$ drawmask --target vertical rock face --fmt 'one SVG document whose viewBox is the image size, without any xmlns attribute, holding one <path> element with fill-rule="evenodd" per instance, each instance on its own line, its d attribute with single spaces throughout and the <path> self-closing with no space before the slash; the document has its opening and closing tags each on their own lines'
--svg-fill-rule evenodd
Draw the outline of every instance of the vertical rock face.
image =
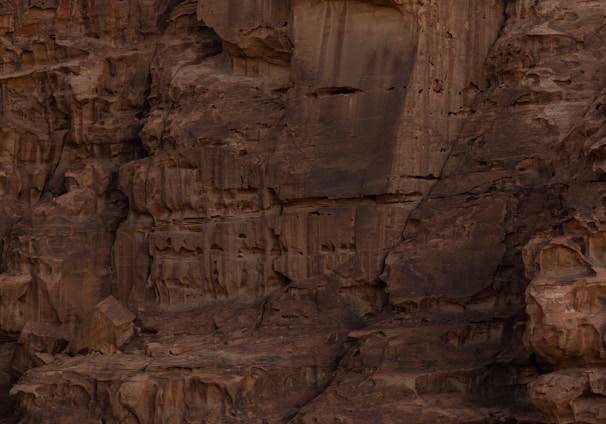
<svg viewBox="0 0 606 424">
<path fill-rule="evenodd" d="M 121 299 L 144 309 L 149 299 L 167 308 L 235 297 L 258 298 L 288 281 L 302 279 L 344 267 L 363 285 L 373 285 L 379 274 L 383 256 L 399 239 L 407 217 L 439 171 L 449 145 L 449 131 L 455 129 L 470 102 L 469 86 L 483 85 L 482 63 L 503 19 L 502 7 L 461 2 L 461 12 L 489 22 L 466 29 L 463 19 L 440 20 L 449 13 L 436 5 L 407 2 L 396 5 L 379 5 L 362 1 L 316 2 L 264 2 L 245 4 L 229 2 L 198 2 L 193 16 L 194 4 L 186 3 L 176 8 L 151 65 L 150 112 L 141 131 L 142 142 L 151 156 L 125 165 L 120 171 L 120 186 L 131 202 L 128 217 L 118 231 L 115 252 L 116 287 Z M 403 127 L 413 113 L 422 115 L 430 98 L 444 102 L 434 113 L 439 123 L 422 159 L 427 169 L 400 169 L 399 157 L 415 151 Z M 472 60 L 456 62 L 422 46 L 448 36 L 453 51 L 468 54 Z M 184 37 L 202 48 L 193 52 L 183 47 Z M 442 33 L 420 31 L 440 22 Z M 486 40 L 472 47 L 467 39 Z M 198 22 L 196 32 L 184 22 Z M 433 94 L 423 93 L 433 83 Z M 433 75 L 451 78 L 445 82 Z M 149 267 L 149 277 L 141 273 Z"/>
<path fill-rule="evenodd" d="M 0 6 L 0 240 L 0 333 L 3 349 L 0 388 L 10 387 L 24 421 L 97 422 L 315 422 L 469 422 L 538 422 L 525 389 L 548 420 L 599 422 L 602 413 L 589 399 L 601 397 L 603 244 L 601 213 L 603 77 L 600 64 L 605 8 L 597 2 L 470 0 L 246 0 L 10 0 Z M 546 361 L 567 369 L 536 378 Z M 541 359 L 533 365 L 521 342 Z M 529 319 L 525 335 L 525 305 Z"/>
<path fill-rule="evenodd" d="M 601 283 L 602 268 L 603 194 L 600 148 L 603 119 L 601 108 L 605 81 L 598 58 L 603 56 L 603 20 L 606 8 L 594 2 L 580 2 L 573 5 L 545 1 L 541 2 L 516 2 L 509 5 L 507 22 L 486 63 L 491 86 L 476 97 L 474 116 L 468 120 L 438 182 L 427 198 L 411 215 L 404 236 L 407 240 L 388 255 L 384 275 L 391 302 L 399 307 L 420 308 L 427 297 L 453 297 L 467 309 L 485 307 L 486 298 L 496 298 L 496 306 L 524 302 L 529 319 L 524 337 L 525 346 L 536 355 L 540 371 L 557 370 L 540 377 L 529 385 L 530 397 L 548 422 L 602 422 L 605 415 L 601 407 L 604 353 Z M 458 251 L 468 252 L 468 263 L 460 264 Z M 525 277 L 531 281 L 524 294 Z M 422 282 L 411 287 L 411 279 Z"/>
<path fill-rule="evenodd" d="M 145 45 L 145 38 L 158 33 L 157 18 L 168 6 L 168 2 L 8 1 L 0 5 L 0 122 L 1 192 L 0 234 L 3 250 L 1 265 L 2 323 L 0 332 L 4 341 L 16 340 L 26 322 L 41 322 L 58 327 L 73 337 L 87 313 L 101 300 L 111 293 L 111 253 L 117 227 L 128 211 L 128 198 L 117 189 L 117 171 L 122 164 L 145 155 L 138 136 L 141 126 L 140 115 L 147 98 L 149 66 L 154 45 Z M 17 350 L 23 357 L 13 357 L 13 363 L 27 366 L 15 368 L 22 373 L 32 362 L 37 365 L 50 360 L 55 351 L 39 350 L 35 342 L 31 351 Z M 6 387 L 18 374 L 5 379 L 3 374 L 2 387 Z M 3 400 L 3 412 L 8 411 L 10 402 Z"/>
<path fill-rule="evenodd" d="M 146 100 L 147 71 L 152 49 L 137 42 L 144 39 L 145 27 L 155 8 L 153 4 L 132 5 L 132 13 L 106 2 L 91 4 L 60 1 L 11 1 L 3 7 L 1 97 L 3 184 L 2 240 L 5 248 L 2 262 L 3 276 L 7 281 L 30 281 L 13 301 L 20 311 L 18 321 L 39 320 L 65 325 L 73 332 L 84 314 L 110 293 L 111 251 L 117 225 L 127 212 L 127 197 L 116 189 L 117 170 L 122 163 L 137 158 L 143 153 L 138 140 L 140 120 L 137 116 Z M 132 51 L 116 48 L 126 40 L 141 47 Z M 3 329 L 19 332 L 13 322 Z M 129 7 L 128 2 L 120 2 L 122 8 Z"/>
</svg>

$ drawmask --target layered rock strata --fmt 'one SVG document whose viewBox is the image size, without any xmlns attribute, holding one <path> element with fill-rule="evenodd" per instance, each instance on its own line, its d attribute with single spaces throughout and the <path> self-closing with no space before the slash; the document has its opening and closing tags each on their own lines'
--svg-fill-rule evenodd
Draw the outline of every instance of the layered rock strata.
<svg viewBox="0 0 606 424">
<path fill-rule="evenodd" d="M 603 77 L 600 71 L 604 9 L 599 2 L 438 0 L 411 1 L 143 0 L 119 1 L 10 0 L 0 7 L 1 217 L 0 331 L 19 381 L 12 387 L 23 422 L 200 422 L 528 422 L 543 422 L 534 412 L 525 386 L 546 420 L 599 420 L 603 413 L 591 400 L 601 396 L 601 210 L 601 105 Z M 46 326 L 63 336 L 40 343 L 39 329 Z M 536 378 L 550 369 L 548 362 L 567 369 Z M 15 382 L 3 371 L 2 388 Z M 530 320 L 524 337 L 526 301 Z M 570 321 L 556 321 L 571 310 Z M 522 338 L 538 360 L 523 349 Z"/>
</svg>

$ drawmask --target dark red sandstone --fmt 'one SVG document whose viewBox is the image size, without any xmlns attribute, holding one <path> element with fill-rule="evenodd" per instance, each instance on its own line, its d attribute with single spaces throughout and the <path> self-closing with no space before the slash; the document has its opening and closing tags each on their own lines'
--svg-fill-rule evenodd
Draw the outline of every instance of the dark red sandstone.
<svg viewBox="0 0 606 424">
<path fill-rule="evenodd" d="M 245 0 L 8 0 L 0 5 L 0 368 L 0 411 L 8 422 L 107 423 L 483 423 L 604 422 L 606 297 L 606 243 L 604 137 L 606 6 L 601 1 L 515 0 Z"/>
</svg>

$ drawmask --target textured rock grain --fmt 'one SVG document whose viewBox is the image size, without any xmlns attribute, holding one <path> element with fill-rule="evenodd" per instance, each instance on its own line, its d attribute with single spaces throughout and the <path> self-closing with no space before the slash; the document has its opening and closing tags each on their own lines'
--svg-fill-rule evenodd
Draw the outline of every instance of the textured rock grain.
<svg viewBox="0 0 606 424">
<path fill-rule="evenodd" d="M 604 309 L 602 276 L 606 265 L 603 193 L 604 6 L 597 1 L 405 0 L 121 0 L 7 0 L 0 7 L 0 335 L 0 412 L 27 422 L 201 422 L 447 422 L 601 422 Z"/>
</svg>

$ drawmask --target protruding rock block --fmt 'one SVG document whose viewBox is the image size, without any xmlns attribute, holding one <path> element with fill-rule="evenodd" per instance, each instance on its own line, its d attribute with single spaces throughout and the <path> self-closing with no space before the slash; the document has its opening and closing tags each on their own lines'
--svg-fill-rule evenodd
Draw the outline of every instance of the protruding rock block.
<svg viewBox="0 0 606 424">
<path fill-rule="evenodd" d="M 13 369 L 17 374 L 22 375 L 29 369 L 46 364 L 54 359 L 54 355 L 62 352 L 68 347 L 69 335 L 66 331 L 55 325 L 48 323 L 32 321 L 28 321 L 22 331 L 18 343 L 11 361 L 11 365 Z"/>
<path fill-rule="evenodd" d="M 606 284 L 593 278 L 578 280 L 572 284 L 568 281 L 558 282 L 546 278 L 535 279 L 527 289 L 526 297 L 529 320 L 525 337 L 525 342 L 528 348 L 550 362 L 558 365 L 581 366 L 586 363 L 597 363 L 606 364 L 606 348 L 603 341 L 606 336 L 606 316 L 602 313 L 606 308 Z"/>
<path fill-rule="evenodd" d="M 591 266 L 582 253 L 579 246 L 570 240 L 563 238 L 554 240 L 540 251 L 539 258 L 540 270 L 543 275 L 551 277 L 563 277 L 584 276 L 592 274 Z"/>
<path fill-rule="evenodd" d="M 224 41 L 224 48 L 232 58 L 244 62 L 250 62 L 248 70 L 255 69 L 251 65 L 257 61 L 257 70 L 259 67 L 258 62 L 281 66 L 289 66 L 294 46 L 288 36 L 288 28 L 287 23 L 290 18 L 290 4 L 279 0 L 250 0 L 246 1 L 236 0 L 213 0 L 209 1 L 198 2 L 197 16 L 220 35 Z M 238 70 L 247 70 L 246 65 Z"/>
<path fill-rule="evenodd" d="M 561 424 L 584 423 L 603 423 L 606 419 L 606 372 L 604 368 L 591 367 L 587 368 L 574 368 L 558 371 L 541 376 L 529 385 L 530 395 L 538 410 L 547 418 L 548 422 L 556 422 Z"/>
<path fill-rule="evenodd" d="M 82 324 L 71 345 L 71 349 L 73 353 L 88 352 L 99 352 L 105 354 L 110 354 L 116 352 L 126 343 L 131 339 L 134 333 L 134 323 L 135 315 L 122 304 L 112 296 L 110 296 L 98 303 L 91 313 L 86 317 Z"/>
</svg>

